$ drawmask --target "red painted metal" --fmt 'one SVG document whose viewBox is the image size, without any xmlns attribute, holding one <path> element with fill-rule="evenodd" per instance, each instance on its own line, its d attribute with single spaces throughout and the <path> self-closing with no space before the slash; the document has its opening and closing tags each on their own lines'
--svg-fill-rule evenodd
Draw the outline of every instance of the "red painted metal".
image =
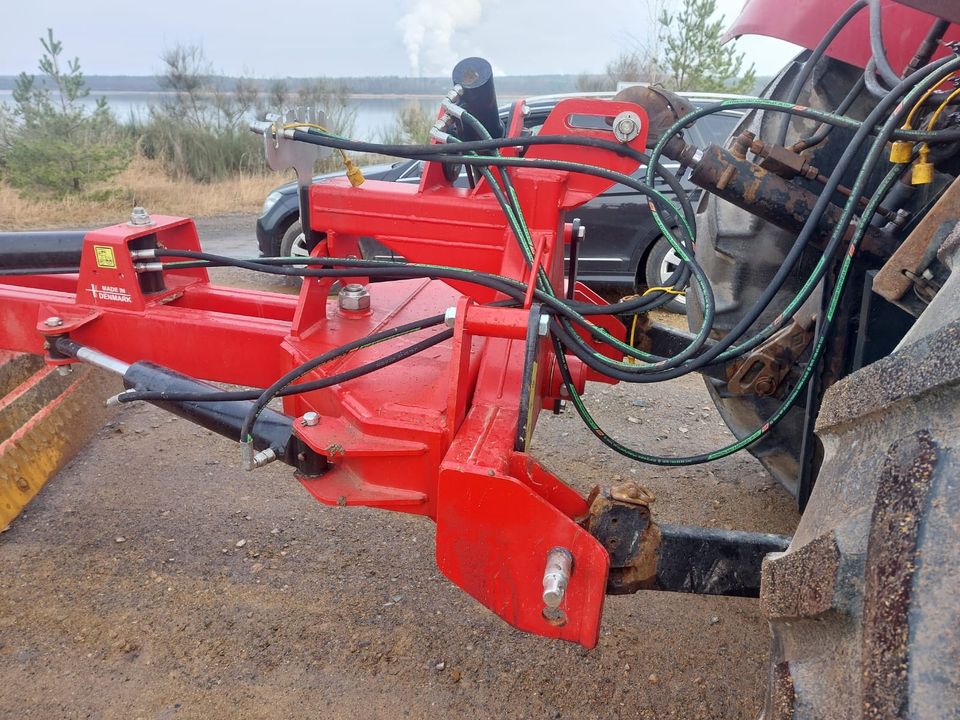
<svg viewBox="0 0 960 720">
<path fill-rule="evenodd" d="M 727 39 L 751 34 L 767 36 L 787 41 L 808 49 L 814 48 L 824 36 L 831 25 L 849 8 L 853 0 L 792 0 L 788 12 L 784 11 L 784 0 L 747 0 L 741 12 L 726 33 Z M 892 67 L 901 72 L 913 55 L 934 20 L 933 16 L 900 4 L 894 0 L 885 0 L 882 11 L 884 45 Z M 864 68 L 870 57 L 868 10 L 864 7 L 838 35 L 827 51 L 828 56 Z M 955 24 L 948 29 L 944 39 L 948 41 L 960 41 L 960 28 Z M 939 57 L 949 52 L 942 46 L 934 57 Z"/>
<path fill-rule="evenodd" d="M 0 284 L 0 304 L 5 320 L 0 330 L 0 347 L 42 353 L 44 336 L 67 333 L 81 343 L 128 361 L 149 360 L 201 379 L 266 387 L 293 366 L 370 333 L 456 308 L 453 338 L 409 360 L 330 388 L 284 399 L 285 411 L 297 417 L 309 409 L 320 414 L 318 425 L 294 424 L 296 434 L 330 462 L 329 472 L 300 481 L 321 502 L 336 505 L 363 505 L 423 515 L 437 521 L 437 564 L 450 579 L 517 628 L 590 646 L 597 642 L 609 561 L 606 551 L 578 522 L 587 512 L 585 500 L 524 453 L 514 450 L 521 396 L 532 393 L 532 408 L 551 407 L 561 392 L 550 342 L 542 337 L 531 384 L 522 384 L 528 309 L 482 306 L 500 297 L 490 289 L 463 282 L 404 280 L 370 285 L 370 310 L 349 313 L 330 300 L 331 280 L 306 277 L 298 298 L 210 285 L 204 269 L 163 271 L 163 289 L 148 293 L 129 251 L 153 242 L 170 249 L 200 249 L 192 221 L 157 216 L 150 227 L 119 225 L 92 232 L 85 239 L 79 276 L 21 278 Z M 338 179 L 311 187 L 311 226 L 325 237 L 313 254 L 335 257 L 358 255 L 357 237 L 374 237 L 408 259 L 499 274 L 526 283 L 532 276 L 490 188 L 482 181 L 473 189 L 454 188 L 431 162 L 419 186 L 369 181 L 356 188 Z M 561 223 L 562 213 L 605 191 L 611 181 L 566 172 L 515 168 L 510 173 L 536 248 L 538 262 L 558 290 L 563 287 L 563 240 L 571 231 Z M 542 131 L 612 139 L 612 118 L 622 111 L 643 112 L 625 103 L 578 99 L 559 103 Z M 541 581 L 548 552 L 556 546 L 568 548 L 575 560 L 561 618 L 544 616 Z M 635 161 L 592 148 L 537 146 L 527 156 L 602 164 L 628 174 L 636 169 Z M 371 361 L 440 328 L 357 350 L 308 374 L 305 379 L 322 378 Z M 605 315 L 596 322 L 622 339 L 625 328 L 614 318 Z M 579 386 L 592 375 L 581 363 L 568 359 Z M 604 301 L 578 285 L 576 299 L 600 304 Z M 646 128 L 630 145 L 643 150 Z M 43 321 L 53 315 L 63 324 L 52 328 Z M 592 129 L 578 123 L 592 118 Z"/>
</svg>

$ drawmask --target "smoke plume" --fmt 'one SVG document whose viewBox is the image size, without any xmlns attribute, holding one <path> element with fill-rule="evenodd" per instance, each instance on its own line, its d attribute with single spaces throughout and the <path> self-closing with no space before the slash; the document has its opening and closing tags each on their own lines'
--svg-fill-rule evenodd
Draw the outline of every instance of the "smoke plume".
<svg viewBox="0 0 960 720">
<path fill-rule="evenodd" d="M 412 71 L 415 75 L 448 73 L 459 58 L 469 54 L 462 48 L 454 49 L 454 37 L 457 32 L 474 26 L 482 18 L 483 0 L 413 0 L 407 13 L 400 18 L 399 25 Z"/>
</svg>

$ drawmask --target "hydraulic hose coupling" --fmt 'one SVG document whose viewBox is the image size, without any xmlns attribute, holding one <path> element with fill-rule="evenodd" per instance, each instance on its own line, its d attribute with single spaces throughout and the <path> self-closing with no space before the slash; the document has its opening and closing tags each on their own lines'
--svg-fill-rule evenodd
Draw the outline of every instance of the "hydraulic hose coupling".
<svg viewBox="0 0 960 720">
<path fill-rule="evenodd" d="M 269 447 L 259 452 L 255 452 L 254 446 L 252 440 L 241 442 L 242 466 L 244 470 L 249 471 L 262 467 L 278 459 L 278 455 L 274 449 Z"/>
<path fill-rule="evenodd" d="M 254 461 L 255 451 L 252 440 L 245 440 L 241 442 L 241 450 L 242 468 L 246 471 L 251 471 L 255 468 Z"/>
<path fill-rule="evenodd" d="M 443 144 L 450 142 L 452 137 L 449 133 L 444 132 L 435 125 L 431 128 L 430 133 L 430 137 L 438 142 L 438 143 Z"/>
<path fill-rule="evenodd" d="M 543 593 L 542 598 L 545 606 L 552 609 L 558 608 L 562 603 L 572 570 L 573 564 L 573 557 L 570 551 L 562 547 L 555 547 L 549 551 L 543 578 Z"/>
<path fill-rule="evenodd" d="M 464 108 L 446 99 L 441 102 L 441 106 L 447 115 L 457 119 L 461 119 L 464 111 Z"/>
</svg>

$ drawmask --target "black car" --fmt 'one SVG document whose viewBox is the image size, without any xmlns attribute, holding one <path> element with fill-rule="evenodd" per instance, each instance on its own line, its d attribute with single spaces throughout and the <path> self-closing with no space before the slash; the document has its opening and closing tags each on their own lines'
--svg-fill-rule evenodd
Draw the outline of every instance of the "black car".
<svg viewBox="0 0 960 720">
<path fill-rule="evenodd" d="M 568 214 L 567 222 L 578 216 L 586 227 L 585 239 L 579 250 L 578 279 L 596 288 L 610 288 L 627 295 L 645 287 L 662 285 L 675 269 L 680 260 L 654 222 L 644 196 L 618 183 L 604 193 Z M 266 256 L 294 256 L 307 254 L 299 221 L 299 207 L 296 183 L 290 183 L 279 187 L 268 195 L 257 223 L 257 235 L 260 254 Z M 686 132 L 691 143 L 701 146 L 725 141 L 742 117 L 742 111 L 726 110 L 701 118 Z M 368 179 L 419 184 L 423 162 L 414 160 L 403 160 L 392 164 L 363 167 L 363 174 Z M 525 132 L 536 133 L 554 106 L 569 95 L 526 99 Z M 391 251 L 370 238 L 363 238 L 360 244 L 362 253 L 368 258 L 393 259 Z M 712 104 L 726 96 L 684 93 L 685 97 L 696 107 Z M 684 312 L 684 297 L 678 295 L 665 309 Z M 656 187 L 669 197 L 673 195 L 662 180 Z M 694 200 L 698 192 L 695 187 L 682 181 Z M 314 181 L 339 176 L 341 172 L 317 176 Z M 642 167 L 635 176 L 642 179 L 646 171 Z M 678 165 L 666 163 L 668 169 L 677 169 Z M 467 182 L 465 174 L 460 180 Z"/>
</svg>

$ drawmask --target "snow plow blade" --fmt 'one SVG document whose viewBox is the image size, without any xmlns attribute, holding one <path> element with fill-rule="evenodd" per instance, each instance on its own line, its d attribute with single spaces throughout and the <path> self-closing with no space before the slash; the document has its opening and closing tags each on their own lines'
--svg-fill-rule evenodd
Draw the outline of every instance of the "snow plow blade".
<svg viewBox="0 0 960 720">
<path fill-rule="evenodd" d="M 108 395 L 120 389 L 118 380 L 100 371 L 76 364 L 70 374 L 60 375 L 55 367 L 46 366 L 40 356 L 0 351 L 0 530 L 5 529 L 50 478 L 70 460 L 89 440 L 112 412 L 103 404 Z"/>
</svg>

